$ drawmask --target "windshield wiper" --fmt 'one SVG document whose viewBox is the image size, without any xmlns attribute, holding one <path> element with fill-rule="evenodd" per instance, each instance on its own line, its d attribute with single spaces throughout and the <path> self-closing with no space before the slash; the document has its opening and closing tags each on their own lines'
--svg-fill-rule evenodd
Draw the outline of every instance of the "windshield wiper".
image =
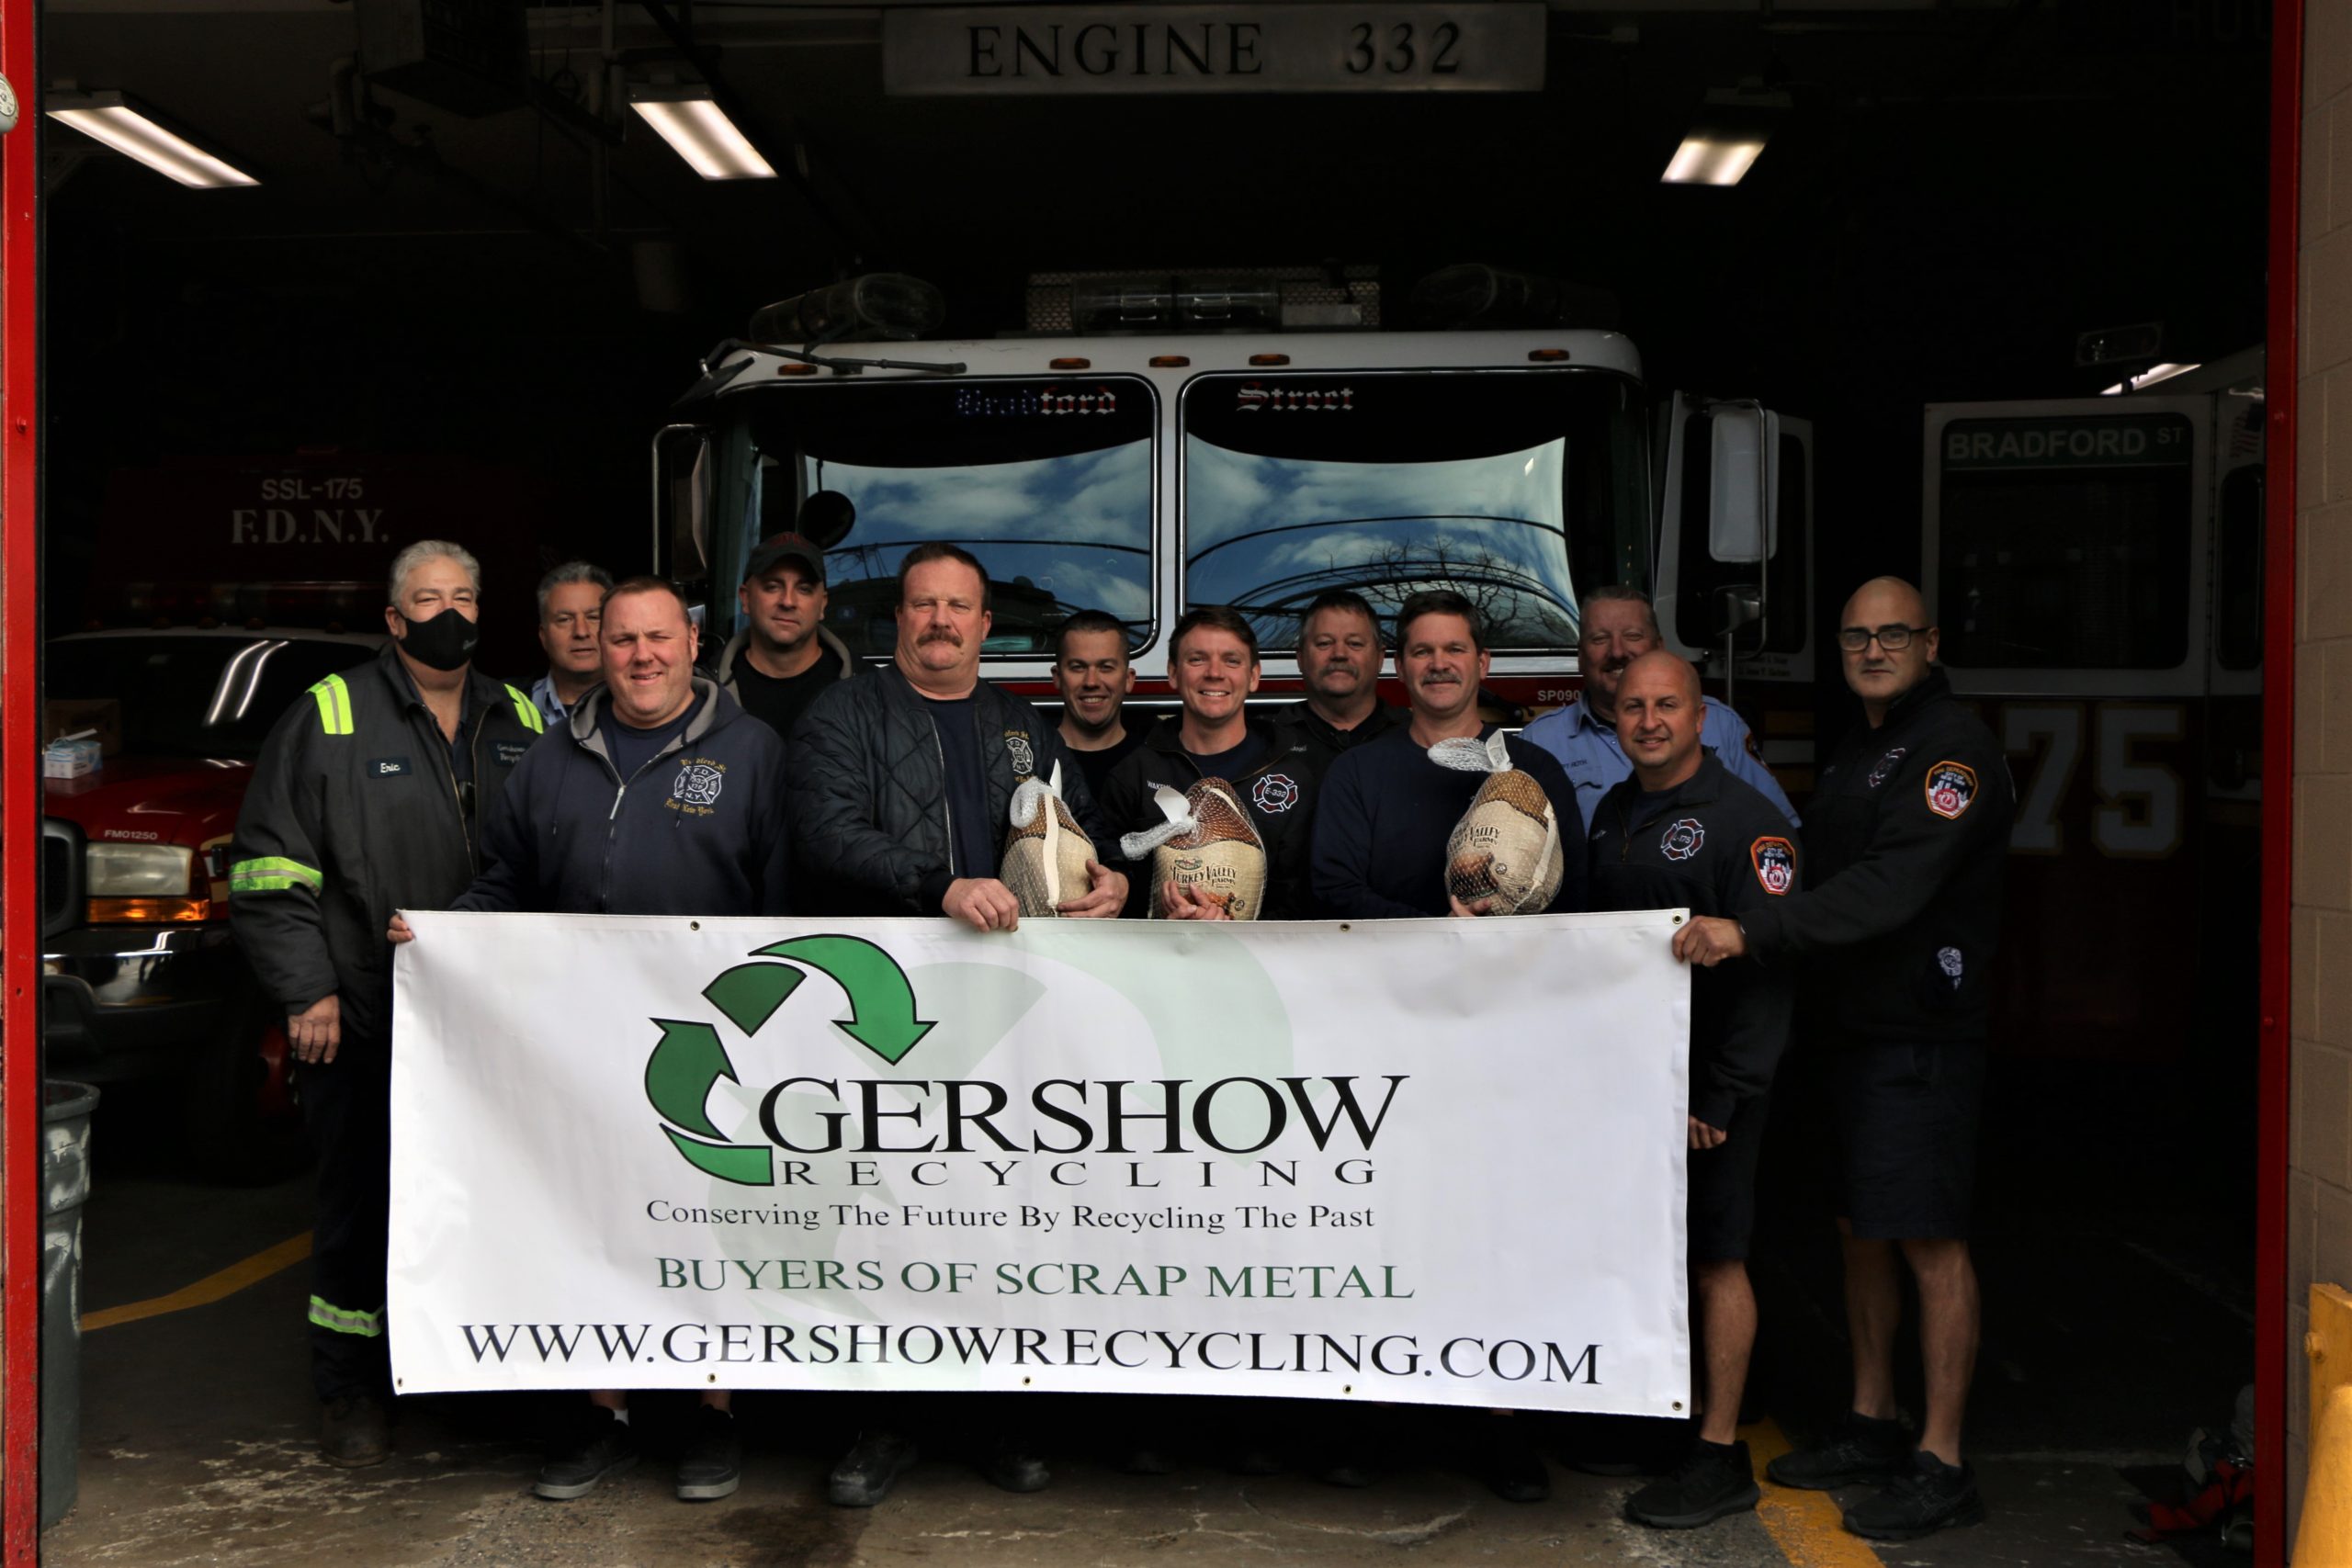
<svg viewBox="0 0 2352 1568">
<path fill-rule="evenodd" d="M 940 363 L 830 355 L 775 344 L 730 339 L 723 341 L 706 359 L 706 365 L 724 359 L 729 353 L 740 348 L 768 354 L 820 367 L 851 373 L 866 368 L 922 371 L 954 377 L 967 372 L 968 366 L 960 362 Z"/>
</svg>

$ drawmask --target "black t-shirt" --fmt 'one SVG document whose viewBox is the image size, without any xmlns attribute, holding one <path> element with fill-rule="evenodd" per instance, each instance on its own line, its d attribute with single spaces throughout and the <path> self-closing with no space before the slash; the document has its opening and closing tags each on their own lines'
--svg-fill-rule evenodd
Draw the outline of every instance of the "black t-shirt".
<svg viewBox="0 0 2352 1568">
<path fill-rule="evenodd" d="M 808 669 L 790 677 L 770 677 L 755 668 L 746 653 L 736 660 L 731 672 L 737 697 L 745 712 L 765 723 L 780 736 L 787 739 L 801 712 L 828 686 L 841 678 L 840 666 L 829 650 L 820 649 L 819 658 Z"/>
<path fill-rule="evenodd" d="M 1264 756 L 1265 747 L 1259 736 L 1245 734 L 1243 740 L 1237 746 L 1217 753 L 1202 753 L 1187 750 L 1187 754 L 1204 778 L 1221 778 L 1230 783 L 1258 765 Z"/>
<path fill-rule="evenodd" d="M 691 724 L 707 699 L 699 691 L 683 713 L 670 722 L 651 729 L 641 729 L 623 722 L 608 705 L 598 727 L 616 772 L 625 784 Z"/>
<path fill-rule="evenodd" d="M 956 877 L 991 877 L 997 874 L 1001 829 L 989 819 L 984 773 L 976 725 L 976 697 L 931 701 L 931 716 L 941 745 L 952 839 L 953 872 Z"/>
<path fill-rule="evenodd" d="M 1104 785 L 1112 771 L 1119 762 L 1144 744 L 1159 721 L 1149 714 L 1124 715 L 1125 732 L 1122 739 L 1111 747 L 1094 750 L 1069 750 L 1070 758 L 1087 782 L 1090 796 L 1099 803 L 1103 797 Z"/>
</svg>

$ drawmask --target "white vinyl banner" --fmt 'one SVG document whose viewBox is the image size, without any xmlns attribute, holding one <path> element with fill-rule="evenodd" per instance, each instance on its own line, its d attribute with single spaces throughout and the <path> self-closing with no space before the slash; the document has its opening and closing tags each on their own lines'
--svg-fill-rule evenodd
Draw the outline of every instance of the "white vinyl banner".
<svg viewBox="0 0 2352 1568">
<path fill-rule="evenodd" d="M 930 920 L 703 919 L 414 913 L 396 968 L 389 1330 L 400 1389 L 821 1388 L 1240 1393 L 1670 1416 L 1690 1400 L 1683 1213 L 1689 979 L 1668 952 L 1676 912 L 1477 919 L 1246 924 L 1028 921 L 1008 935 Z"/>
</svg>

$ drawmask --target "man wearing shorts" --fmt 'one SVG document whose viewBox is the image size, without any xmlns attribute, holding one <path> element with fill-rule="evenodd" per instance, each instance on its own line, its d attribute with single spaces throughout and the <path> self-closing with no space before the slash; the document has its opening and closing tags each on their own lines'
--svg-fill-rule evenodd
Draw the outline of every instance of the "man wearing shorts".
<svg viewBox="0 0 2352 1568">
<path fill-rule="evenodd" d="M 1697 972 L 1692 984 L 1687 1170 L 1687 1239 L 1704 1404 L 1682 1462 L 1627 1500 L 1628 1517 L 1654 1528 L 1688 1529 L 1755 1506 L 1759 1497 L 1747 1449 L 1736 1429 L 1758 1317 L 1746 1265 L 1754 1214 L 1756 1170 L 1771 1078 L 1788 1037 L 1794 991 L 1790 971 L 1748 959 Z M 1793 829 L 1779 807 L 1733 773 L 1702 740 L 1712 716 L 1691 665 L 1662 649 L 1638 656 L 1623 670 L 1614 709 L 1618 739 L 1634 772 L 1600 798 L 1589 830 L 1590 908 L 1599 909 L 1686 908 L 1737 920 L 1796 895 L 1801 872 Z"/>
<path fill-rule="evenodd" d="M 1884 577 L 1864 584 L 1845 605 L 1838 635 L 1846 682 L 1860 699 L 1864 716 L 1822 774 L 1803 830 L 1811 889 L 1736 919 L 1695 919 L 1676 938 L 1677 955 L 1705 965 L 1749 955 L 1769 964 L 1804 960 L 1804 1016 L 1824 1036 L 1841 1149 L 1840 1224 L 1854 1383 L 1851 1413 L 1826 1441 L 1775 1460 L 1767 1472 L 1779 1484 L 1821 1490 L 1878 1481 L 1884 1489 L 1845 1510 L 1847 1529 L 1871 1539 L 1910 1540 L 1983 1518 L 1984 1509 L 1960 1447 L 1962 1415 L 1978 1345 L 1979 1292 L 1966 1241 L 1989 1013 L 1989 965 L 1996 948 L 2013 792 L 2001 749 L 1934 665 L 1939 636 L 1917 588 Z M 1927 1411 L 1915 1450 L 1896 1420 L 1891 1354 L 1900 1314 L 1899 1256 L 1917 1282 Z"/>
</svg>

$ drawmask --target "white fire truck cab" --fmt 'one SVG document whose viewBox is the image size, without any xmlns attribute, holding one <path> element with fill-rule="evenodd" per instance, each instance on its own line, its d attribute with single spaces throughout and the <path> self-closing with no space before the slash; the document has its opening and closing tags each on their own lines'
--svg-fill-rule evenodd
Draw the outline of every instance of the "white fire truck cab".
<svg viewBox="0 0 2352 1568">
<path fill-rule="evenodd" d="M 814 495 L 847 498 L 801 531 L 828 533 L 829 624 L 859 656 L 888 655 L 898 563 L 918 543 L 947 539 L 973 550 L 989 570 L 995 614 L 983 671 L 1020 691 L 1047 693 L 1056 627 L 1076 610 L 1102 609 L 1127 626 L 1144 702 L 1164 694 L 1167 634 L 1189 606 L 1227 604 L 1251 616 L 1264 650 L 1264 696 L 1296 691 L 1296 622 L 1319 592 L 1352 588 L 1388 623 L 1408 593 L 1443 585 L 1468 595 L 1489 625 L 1492 706 L 1513 719 L 1564 703 L 1575 690 L 1577 595 L 1597 583 L 1654 587 L 1679 642 L 1720 649 L 1722 607 L 1746 605 L 1742 647 L 1785 662 L 1804 653 L 1803 541 L 1809 532 L 1809 491 L 1774 463 L 1766 410 L 1680 399 L 1654 410 L 1633 343 L 1614 331 L 1534 326 L 1506 330 L 1379 331 L 1375 284 L 1301 268 L 1211 290 L 1116 286 L 1080 278 L 1040 285 L 1056 333 L 950 342 L 881 339 L 842 284 L 822 310 L 797 300 L 763 312 L 750 342 L 722 344 L 655 444 L 656 550 L 673 575 L 707 587 L 711 634 L 731 632 L 742 561 L 759 538 L 800 525 Z M 1752 558 L 1775 527 L 1794 576 L 1767 574 Z M 1661 549 L 1661 495 L 1696 500 L 1695 524 L 1676 514 Z M 1655 434 L 1663 417 L 1673 458 L 1665 473 Z M 860 340 L 824 341 L 830 322 Z"/>
</svg>

